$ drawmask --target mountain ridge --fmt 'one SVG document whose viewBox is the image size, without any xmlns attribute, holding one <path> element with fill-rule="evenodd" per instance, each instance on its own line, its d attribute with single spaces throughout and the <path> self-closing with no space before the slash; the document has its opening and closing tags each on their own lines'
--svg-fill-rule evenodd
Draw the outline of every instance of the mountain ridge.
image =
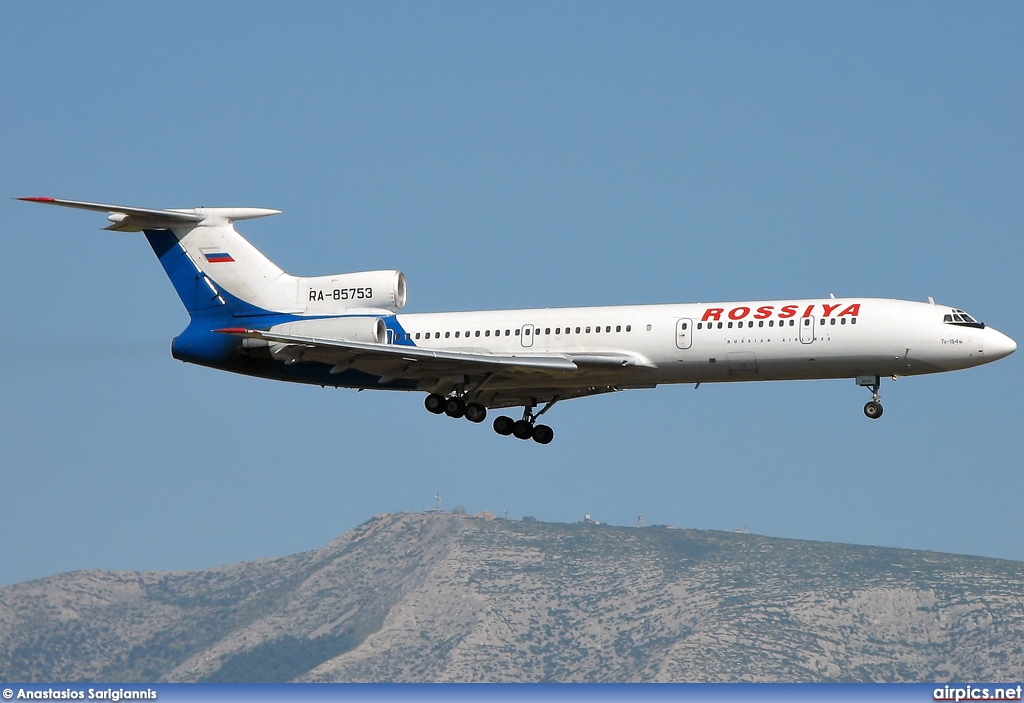
<svg viewBox="0 0 1024 703">
<path fill-rule="evenodd" d="M 190 572 L 74 572 L 0 588 L 0 680 L 41 681 L 884 681 L 1021 680 L 1024 670 L 1024 562 L 930 552 L 793 540 L 726 532 L 500 520 L 466 515 L 381 514 L 314 551 Z"/>
</svg>

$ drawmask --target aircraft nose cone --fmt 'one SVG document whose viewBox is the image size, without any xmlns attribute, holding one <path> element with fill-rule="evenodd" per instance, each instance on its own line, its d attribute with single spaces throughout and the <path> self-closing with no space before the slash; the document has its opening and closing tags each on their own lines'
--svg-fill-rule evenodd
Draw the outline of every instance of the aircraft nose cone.
<svg viewBox="0 0 1024 703">
<path fill-rule="evenodd" d="M 1007 356 L 1013 353 L 1017 348 L 1017 344 L 1013 339 L 1002 333 L 992 328 L 987 328 L 988 334 L 984 342 L 985 356 L 990 359 L 999 359 Z"/>
</svg>

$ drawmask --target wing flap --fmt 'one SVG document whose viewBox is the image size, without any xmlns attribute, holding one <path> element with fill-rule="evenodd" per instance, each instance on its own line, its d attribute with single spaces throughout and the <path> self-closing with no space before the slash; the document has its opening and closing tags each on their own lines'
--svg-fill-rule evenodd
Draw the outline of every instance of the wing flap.
<svg viewBox="0 0 1024 703">
<path fill-rule="evenodd" d="M 379 369 L 386 375 L 397 367 L 404 367 L 406 375 L 412 378 L 428 378 L 461 373 L 470 374 L 508 370 L 526 370 L 558 375 L 562 373 L 578 371 L 579 366 L 568 358 L 558 355 L 503 355 L 434 349 L 410 346 L 367 343 L 289 335 L 244 328 L 224 328 L 216 331 L 252 339 L 262 339 L 272 345 L 282 345 L 283 354 L 294 363 L 302 359 L 319 361 L 374 372 Z"/>
</svg>

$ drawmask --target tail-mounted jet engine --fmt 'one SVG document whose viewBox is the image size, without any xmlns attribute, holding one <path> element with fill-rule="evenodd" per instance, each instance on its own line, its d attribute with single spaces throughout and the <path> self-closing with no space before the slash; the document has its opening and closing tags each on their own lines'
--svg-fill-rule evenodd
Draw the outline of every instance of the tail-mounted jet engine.
<svg viewBox="0 0 1024 703">
<path fill-rule="evenodd" d="M 281 324 L 270 328 L 269 332 L 298 338 L 293 342 L 276 342 L 254 337 L 246 337 L 241 340 L 241 347 L 250 355 L 264 358 L 268 357 L 291 364 L 301 361 L 327 361 L 304 347 L 301 338 L 335 339 L 341 341 L 376 344 L 384 344 L 388 342 L 388 332 L 384 319 L 374 316 L 346 316 L 332 318 L 299 320 Z"/>
<path fill-rule="evenodd" d="M 396 311 L 404 307 L 407 300 L 406 278 L 402 272 L 395 270 L 381 270 L 313 277 L 303 277 L 298 280 L 298 303 L 308 313 L 342 313 L 353 308 L 381 308 Z"/>
<path fill-rule="evenodd" d="M 387 343 L 387 329 L 383 318 L 372 316 L 347 316 L 343 317 L 320 319 L 300 320 L 273 326 L 269 331 L 274 333 L 299 337 L 313 337 L 323 339 L 335 339 L 343 341 L 382 344 Z M 261 342 L 264 340 L 244 340 L 248 341 Z"/>
</svg>

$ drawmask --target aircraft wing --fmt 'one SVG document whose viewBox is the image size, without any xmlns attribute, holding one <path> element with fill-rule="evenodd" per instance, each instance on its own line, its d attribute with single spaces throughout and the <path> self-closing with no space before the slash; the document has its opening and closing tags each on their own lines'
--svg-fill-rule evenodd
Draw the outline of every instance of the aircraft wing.
<svg viewBox="0 0 1024 703">
<path fill-rule="evenodd" d="M 401 345 L 358 342 L 284 334 L 245 328 L 224 328 L 217 332 L 266 341 L 272 355 L 288 364 L 304 362 L 318 362 L 332 365 L 332 373 L 339 373 L 352 369 L 380 376 L 380 384 L 399 379 L 411 379 L 421 390 L 432 390 L 443 386 L 447 380 L 458 377 L 476 378 L 478 386 L 496 383 L 507 388 L 487 392 L 489 407 L 504 407 L 518 405 L 531 398 L 550 396 L 564 398 L 607 392 L 616 389 L 602 385 L 593 388 L 576 386 L 571 392 L 557 391 L 564 376 L 581 376 L 588 370 L 602 369 L 606 370 L 632 366 L 651 366 L 647 359 L 628 353 L 586 353 L 574 357 L 570 354 L 496 354 Z M 499 381 L 515 379 L 517 388 L 511 389 Z"/>
</svg>

